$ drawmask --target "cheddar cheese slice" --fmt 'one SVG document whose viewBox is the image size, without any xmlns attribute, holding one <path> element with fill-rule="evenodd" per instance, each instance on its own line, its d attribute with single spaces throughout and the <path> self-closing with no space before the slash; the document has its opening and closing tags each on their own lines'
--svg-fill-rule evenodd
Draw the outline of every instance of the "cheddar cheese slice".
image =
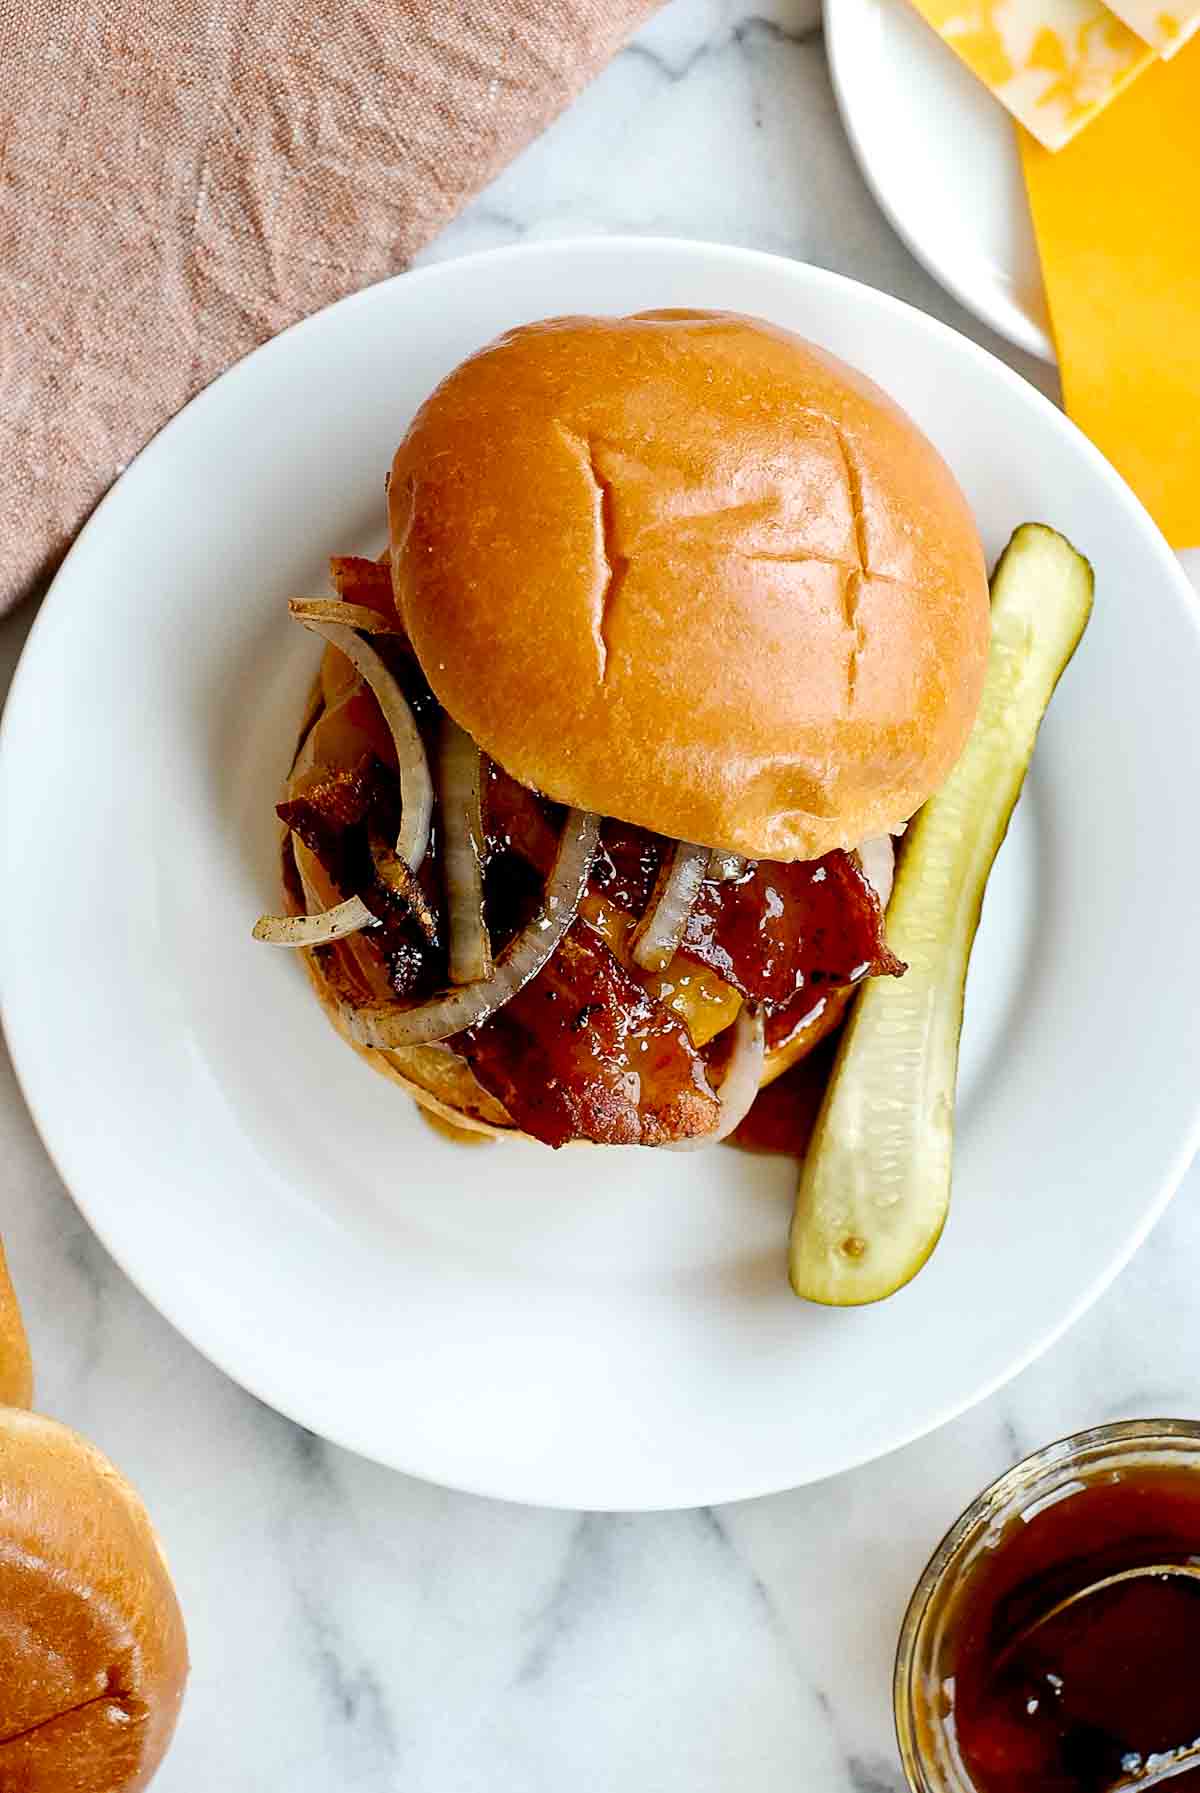
<svg viewBox="0 0 1200 1793">
<path fill-rule="evenodd" d="M 914 0 L 918 10 L 944 41 L 1041 144 L 1054 151 L 1068 142 L 1154 60 L 1154 51 L 1100 0 Z"/>
<path fill-rule="evenodd" d="M 1161 0 L 1108 0 L 1109 7 L 1125 24 L 1165 59 L 1173 57 L 1200 27 L 1200 0 L 1182 0 L 1177 4 L 1163 4 Z"/>
<path fill-rule="evenodd" d="M 1066 410 L 1130 483 L 1175 548 L 1200 546 L 1200 45 L 1199 38 L 1174 60 L 1157 64 L 1096 124 L 1056 156 L 1023 135 L 1022 157 L 1058 353 Z"/>
</svg>

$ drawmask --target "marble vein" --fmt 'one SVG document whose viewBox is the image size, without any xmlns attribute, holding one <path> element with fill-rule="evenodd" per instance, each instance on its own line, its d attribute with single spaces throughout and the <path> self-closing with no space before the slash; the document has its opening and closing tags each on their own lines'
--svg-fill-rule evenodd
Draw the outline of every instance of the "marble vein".
<svg viewBox="0 0 1200 1793">
<path fill-rule="evenodd" d="M 602 1514 L 581 1514 L 570 1537 L 562 1568 L 550 1591 L 528 1623 L 531 1640 L 517 1667 L 513 1684 L 524 1688 L 542 1680 L 554 1655 L 582 1619 L 590 1602 L 602 1592 L 611 1569 L 611 1533 L 618 1522 Z"/>
</svg>

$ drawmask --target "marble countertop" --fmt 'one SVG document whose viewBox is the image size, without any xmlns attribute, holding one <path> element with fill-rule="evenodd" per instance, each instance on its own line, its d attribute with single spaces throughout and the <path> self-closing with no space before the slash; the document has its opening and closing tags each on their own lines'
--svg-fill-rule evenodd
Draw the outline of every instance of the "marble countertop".
<svg viewBox="0 0 1200 1793">
<path fill-rule="evenodd" d="M 997 1396 L 929 1439 L 834 1482 L 725 1509 L 625 1518 L 527 1510 L 445 1492 L 347 1456 L 276 1416 L 211 1368 L 148 1306 L 91 1235 L 47 1161 L 5 1060 L 0 1061 L 1 1222 L 38 1365 L 39 1406 L 91 1435 L 141 1488 L 166 1542 L 188 1621 L 194 1670 L 176 1743 L 155 1785 L 163 1793 L 392 1793 L 732 1793 L 898 1793 L 902 1782 L 891 1731 L 890 1665 L 908 1591 L 942 1531 L 979 1487 L 1017 1457 L 1057 1434 L 1122 1415 L 1200 1413 L 1200 1313 L 1194 1299 L 1194 1266 L 1200 1259 L 1200 1176 L 1195 1170 L 1138 1259 L 1062 1344 Z M 672 0 L 584 96 L 425 253 L 426 261 L 518 239 L 595 230 L 667 233 L 733 241 L 815 261 L 902 296 L 984 343 L 1047 391 L 1055 388 L 1051 371 L 1008 348 L 936 287 L 891 232 L 859 177 L 840 129 L 826 68 L 817 0 L 775 0 L 754 10 L 736 0 Z M 0 690 L 4 690 L 32 617 L 27 611 L 0 625 Z"/>
</svg>

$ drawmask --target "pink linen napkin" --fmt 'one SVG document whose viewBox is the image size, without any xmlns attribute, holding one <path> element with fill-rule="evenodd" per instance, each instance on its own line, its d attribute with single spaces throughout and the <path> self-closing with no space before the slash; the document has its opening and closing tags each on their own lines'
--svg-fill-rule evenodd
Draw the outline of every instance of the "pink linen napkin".
<svg viewBox="0 0 1200 1793">
<path fill-rule="evenodd" d="M 42 582 L 104 490 L 153 432 L 224 367 L 298 317 L 395 271 L 597 72 L 654 0 L 295 0 L 0 0 L 0 613 Z"/>
</svg>

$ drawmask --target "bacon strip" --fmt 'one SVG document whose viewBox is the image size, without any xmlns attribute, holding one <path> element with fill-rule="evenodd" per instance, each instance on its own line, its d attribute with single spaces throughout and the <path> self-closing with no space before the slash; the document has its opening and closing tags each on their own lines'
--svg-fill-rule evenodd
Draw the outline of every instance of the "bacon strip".
<svg viewBox="0 0 1200 1793">
<path fill-rule="evenodd" d="M 330 561 L 330 578 L 338 597 L 347 602 L 363 605 L 394 619 L 396 615 L 390 569 L 389 565 L 358 556 L 333 556 Z"/>
<path fill-rule="evenodd" d="M 358 895 L 377 918 L 378 926 L 338 944 L 337 962 L 356 962 L 361 976 L 379 993 L 373 967 L 386 970 L 382 996 L 414 997 L 431 993 L 445 977 L 445 953 L 436 910 L 439 876 L 431 860 L 417 875 L 420 915 L 401 890 L 381 882 L 369 848 L 369 827 L 395 838 L 399 800 L 396 777 L 365 744 L 354 763 L 326 769 L 322 775 L 301 779 L 295 793 L 276 806 L 279 817 L 306 848 L 323 881 L 318 907 L 327 907 L 344 897 Z M 356 738 L 354 731 L 342 725 L 336 744 L 344 751 Z"/>
<path fill-rule="evenodd" d="M 592 891 L 625 912 L 638 917 L 644 914 L 654 895 L 660 869 L 673 844 L 662 837 L 633 825 L 606 819 L 601 832 L 601 850 L 596 859 L 590 886 Z"/>
<path fill-rule="evenodd" d="M 679 952 L 715 971 L 747 997 L 777 1004 L 789 1003 L 799 992 L 852 983 L 867 975 L 901 975 L 905 968 L 886 945 L 883 914 L 876 894 L 854 859 L 838 849 L 813 862 L 754 862 L 740 880 L 704 886 L 695 904 Z"/>
<path fill-rule="evenodd" d="M 548 813 L 548 806 L 534 793 L 514 780 L 495 763 L 487 761 L 483 790 L 483 818 L 489 859 L 509 853 L 516 853 L 543 876 L 547 876 L 553 864 L 557 848 L 558 832 Z"/>
<path fill-rule="evenodd" d="M 338 885 L 345 884 L 347 876 L 344 849 L 346 832 L 363 821 L 369 808 L 374 780 L 375 756 L 367 749 L 353 767 L 330 770 L 301 794 L 276 805 L 276 813 L 322 863 Z"/>
<path fill-rule="evenodd" d="M 482 1086 L 501 1101 L 520 1129 L 556 1148 L 575 1138 L 597 1143 L 654 1145 L 714 1130 L 720 1106 L 709 1085 L 703 1063 L 680 1020 L 644 990 L 585 921 L 577 920 L 548 965 L 527 987 L 480 1027 L 455 1040 Z"/>
</svg>

